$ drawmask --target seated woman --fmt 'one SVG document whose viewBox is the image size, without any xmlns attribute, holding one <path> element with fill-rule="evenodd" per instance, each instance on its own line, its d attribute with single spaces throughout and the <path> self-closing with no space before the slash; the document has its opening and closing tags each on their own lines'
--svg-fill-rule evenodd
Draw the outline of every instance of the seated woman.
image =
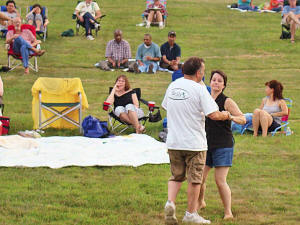
<svg viewBox="0 0 300 225">
<path fill-rule="evenodd" d="M 257 6 L 253 6 L 253 0 L 238 0 L 238 8 L 243 10 L 256 11 L 258 10 L 258 7 Z"/>
<path fill-rule="evenodd" d="M 36 31 L 44 31 L 47 26 L 49 23 L 49 21 L 45 14 L 44 16 L 42 13 L 43 9 L 41 5 L 39 4 L 35 4 L 32 6 L 32 10 L 26 15 L 26 17 L 28 24 L 32 25 L 36 27 Z"/>
<path fill-rule="evenodd" d="M 154 21 L 159 22 L 159 28 L 162 29 L 163 27 L 163 17 L 166 13 L 166 9 L 165 8 L 160 2 L 160 0 L 154 0 L 154 3 L 149 5 L 146 10 L 145 13 L 149 15 L 148 16 L 146 24 L 146 28 L 150 28 L 151 23 Z M 156 10 L 159 9 L 161 10 Z"/>
<path fill-rule="evenodd" d="M 281 12 L 283 8 L 283 0 L 270 0 L 270 3 L 267 9 L 270 10 L 277 12 Z"/>
<path fill-rule="evenodd" d="M 106 101 L 107 102 L 111 104 L 114 104 L 114 114 L 127 124 L 131 124 L 135 129 L 137 134 L 138 133 L 143 133 L 145 129 L 145 127 L 140 124 L 138 120 L 138 119 L 143 117 L 144 115 L 143 111 L 139 107 L 139 102 L 136 94 L 134 90 L 130 89 L 130 85 L 128 79 L 125 75 L 121 75 L 117 77 L 115 84 L 111 92 Z"/>
<path fill-rule="evenodd" d="M 22 58 L 23 65 L 25 69 L 24 73 L 29 75 L 29 60 L 30 54 L 34 53 L 40 56 L 44 54 L 46 50 L 37 49 L 36 46 L 42 41 L 36 40 L 36 38 L 32 33 L 32 32 L 27 29 L 21 30 L 21 18 L 18 17 L 13 19 L 14 30 L 9 30 L 6 37 L 6 43 L 8 44 L 12 44 L 13 52 L 19 54 L 23 57 Z"/>
<path fill-rule="evenodd" d="M 288 115 L 288 109 L 286 103 L 283 98 L 282 94 L 283 88 L 282 84 L 276 80 L 272 80 L 265 83 L 265 91 L 267 96 L 263 99 L 259 108 L 260 109 L 255 109 L 253 115 L 252 120 L 253 126 L 254 136 L 258 136 L 258 131 L 262 131 L 262 137 L 266 137 L 268 132 L 271 132 L 281 125 L 281 117 Z"/>
</svg>

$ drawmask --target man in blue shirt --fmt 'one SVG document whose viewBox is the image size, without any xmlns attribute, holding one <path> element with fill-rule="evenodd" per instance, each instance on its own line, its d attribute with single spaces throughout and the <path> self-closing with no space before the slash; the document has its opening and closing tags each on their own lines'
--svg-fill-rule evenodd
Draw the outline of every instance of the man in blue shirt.
<svg viewBox="0 0 300 225">
<path fill-rule="evenodd" d="M 162 59 L 161 57 L 160 67 L 166 69 L 172 70 L 173 71 L 179 66 L 181 54 L 181 48 L 175 43 L 176 39 L 176 32 L 172 31 L 171 30 L 168 34 L 168 41 L 163 44 L 160 49 L 161 51 Z"/>
<path fill-rule="evenodd" d="M 281 23 L 285 25 L 289 25 L 290 26 L 291 36 L 291 43 L 294 43 L 295 41 L 295 36 L 296 28 L 297 30 L 300 26 L 300 20 L 299 22 L 300 14 L 300 6 L 296 6 L 297 1 L 295 0 L 289 0 L 289 5 L 284 6 L 282 13 L 283 18 Z"/>
<path fill-rule="evenodd" d="M 137 73 L 144 72 L 151 73 L 155 73 L 158 69 L 159 68 L 158 63 L 160 61 L 161 53 L 158 45 L 152 42 L 152 38 L 150 34 L 145 34 L 144 37 L 144 43 L 139 46 L 136 54 L 136 58 L 137 62 L 134 66 L 134 72 Z"/>
</svg>

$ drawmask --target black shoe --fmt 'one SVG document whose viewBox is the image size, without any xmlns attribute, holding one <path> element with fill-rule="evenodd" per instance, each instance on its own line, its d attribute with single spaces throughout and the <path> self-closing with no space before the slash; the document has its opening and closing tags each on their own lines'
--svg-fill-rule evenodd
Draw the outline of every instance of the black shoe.
<svg viewBox="0 0 300 225">
<path fill-rule="evenodd" d="M 154 68 L 153 64 L 151 64 L 149 65 L 148 74 L 153 74 L 154 73 L 153 70 L 153 66 Z"/>
<path fill-rule="evenodd" d="M 135 74 L 136 73 L 140 73 L 140 70 L 138 68 L 138 64 L 135 63 L 133 67 L 134 69 Z"/>
<path fill-rule="evenodd" d="M 11 69 L 10 68 L 6 66 L 2 66 L 2 69 L 1 67 L 0 72 L 7 72 Z"/>
</svg>

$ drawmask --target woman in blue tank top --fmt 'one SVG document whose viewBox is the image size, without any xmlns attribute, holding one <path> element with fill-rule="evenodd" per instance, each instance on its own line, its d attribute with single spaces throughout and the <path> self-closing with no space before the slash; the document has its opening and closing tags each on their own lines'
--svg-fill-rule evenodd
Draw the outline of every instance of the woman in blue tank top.
<svg viewBox="0 0 300 225">
<path fill-rule="evenodd" d="M 252 119 L 254 135 L 252 136 L 257 136 L 259 132 L 262 132 L 262 137 L 266 137 L 268 132 L 271 132 L 281 125 L 281 117 L 288 115 L 288 108 L 285 101 L 282 96 L 283 86 L 279 81 L 275 80 L 270 81 L 265 83 L 266 89 L 265 87 L 266 97 L 262 101 L 260 107 L 254 110 Z"/>
</svg>

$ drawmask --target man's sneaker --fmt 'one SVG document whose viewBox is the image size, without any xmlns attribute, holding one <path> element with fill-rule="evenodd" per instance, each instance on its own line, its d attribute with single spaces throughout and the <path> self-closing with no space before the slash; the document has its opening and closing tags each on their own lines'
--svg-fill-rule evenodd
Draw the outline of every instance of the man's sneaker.
<svg viewBox="0 0 300 225">
<path fill-rule="evenodd" d="M 210 221 L 205 219 L 202 217 L 196 212 L 192 213 L 186 212 L 184 217 L 182 221 L 183 223 L 187 223 L 202 224 L 211 224 L 211 222 Z"/>
<path fill-rule="evenodd" d="M 138 64 L 136 62 L 133 66 L 135 74 L 136 73 L 140 73 L 140 71 L 138 67 Z"/>
<path fill-rule="evenodd" d="M 149 67 L 148 72 L 149 74 L 153 74 L 154 73 L 153 70 L 153 66 L 154 68 L 153 64 L 150 64 Z"/>
<path fill-rule="evenodd" d="M 173 202 L 169 201 L 167 201 L 165 207 L 164 212 L 165 210 L 165 223 L 168 225 L 177 225 L 178 223 L 177 219 L 175 215 L 175 204 Z"/>
<path fill-rule="evenodd" d="M 92 35 L 88 35 L 86 38 L 89 40 L 94 40 L 94 37 Z"/>
</svg>

